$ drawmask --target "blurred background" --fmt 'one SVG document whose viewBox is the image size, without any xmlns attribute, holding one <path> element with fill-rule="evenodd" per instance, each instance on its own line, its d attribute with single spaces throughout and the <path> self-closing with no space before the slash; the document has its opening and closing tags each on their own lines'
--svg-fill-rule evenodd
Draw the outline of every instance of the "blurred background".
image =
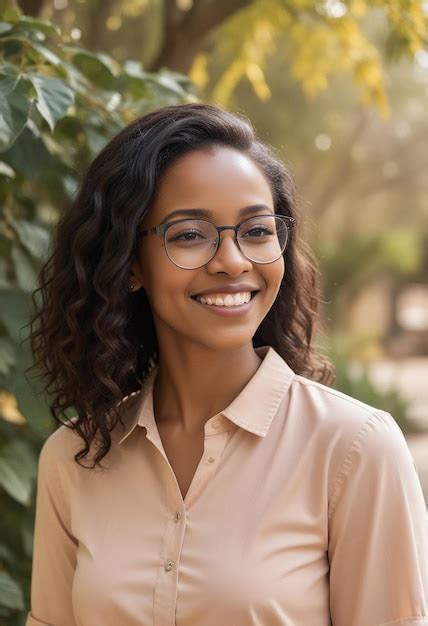
<svg viewBox="0 0 428 626">
<path fill-rule="evenodd" d="M 0 0 L 0 510 L 0 625 L 23 626 L 29 601 L 37 460 L 42 443 L 54 428 L 46 399 L 23 372 L 31 363 L 26 324 L 36 272 L 46 257 L 52 227 L 71 198 L 86 167 L 112 135 L 136 117 L 165 104 L 203 100 L 219 104 L 249 117 L 259 134 L 294 171 L 308 240 L 319 261 L 323 280 L 322 329 L 316 343 L 337 366 L 336 388 L 392 414 L 402 429 L 415 460 L 427 503 L 428 497 L 428 178 L 426 173 L 428 130 L 428 2 L 417 0 L 295 0 Z"/>
</svg>

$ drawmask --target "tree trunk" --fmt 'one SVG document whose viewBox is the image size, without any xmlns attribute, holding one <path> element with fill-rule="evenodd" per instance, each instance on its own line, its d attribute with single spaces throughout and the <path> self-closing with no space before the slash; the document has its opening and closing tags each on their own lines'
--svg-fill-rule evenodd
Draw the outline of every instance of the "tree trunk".
<svg viewBox="0 0 428 626">
<path fill-rule="evenodd" d="M 243 8 L 251 4 L 251 0 L 195 0 L 191 9 L 186 12 L 179 9 L 175 0 L 165 0 L 163 34 L 163 42 L 157 56 L 151 64 L 150 70 L 154 72 L 166 67 L 171 70 L 187 74 L 196 55 L 204 48 L 208 34 L 218 27 L 228 18 Z"/>
<path fill-rule="evenodd" d="M 33 16 L 34 17 L 38 17 L 44 7 L 45 0 L 19 0 L 18 5 L 25 15 Z"/>
<path fill-rule="evenodd" d="M 92 0 L 90 4 L 87 5 L 88 12 L 86 18 L 86 27 L 83 33 L 84 37 L 82 40 L 87 48 L 94 51 L 105 51 L 103 45 L 106 41 L 106 21 L 111 14 L 112 10 L 116 3 L 115 0 Z"/>
</svg>

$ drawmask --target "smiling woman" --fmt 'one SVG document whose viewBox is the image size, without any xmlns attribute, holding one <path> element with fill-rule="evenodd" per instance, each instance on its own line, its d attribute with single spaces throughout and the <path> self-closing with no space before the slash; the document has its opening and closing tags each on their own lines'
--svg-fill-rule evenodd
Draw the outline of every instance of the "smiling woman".
<svg viewBox="0 0 428 626">
<path fill-rule="evenodd" d="M 33 358 L 56 393 L 50 408 L 60 427 L 45 441 L 39 460 L 31 602 L 26 625 L 81 626 L 304 626 L 427 626 L 427 515 L 418 476 L 403 434 L 391 415 L 330 388 L 334 368 L 312 345 L 320 302 L 317 264 L 301 237 L 302 220 L 291 173 L 255 135 L 249 121 L 209 104 L 188 104 L 162 108 L 133 122 L 109 143 L 91 165 L 75 201 L 62 218 L 55 233 L 52 255 L 40 275 L 41 303 L 31 319 Z M 58 416 L 71 406 L 78 413 L 63 424 Z M 94 452 L 92 467 L 80 462 Z"/>
<path fill-rule="evenodd" d="M 39 276 L 41 297 L 31 320 L 31 341 L 36 366 L 43 368 L 47 387 L 57 390 L 50 407 L 56 421 L 71 406 L 79 418 L 72 426 L 86 444 L 76 461 L 87 455 L 92 444 L 96 449 L 95 464 L 109 451 L 109 433 L 121 419 L 115 405 L 125 396 L 140 389 L 148 369 L 160 361 L 160 343 L 171 324 L 179 326 L 180 333 L 174 333 L 174 343 L 193 330 L 203 333 L 211 348 L 220 348 L 227 333 L 254 355 L 253 348 L 270 344 L 296 372 L 328 385 L 334 382 L 333 365 L 312 346 L 320 301 L 316 260 L 301 237 L 302 221 L 298 216 L 295 187 L 291 173 L 254 134 L 249 121 L 209 104 L 188 104 L 161 108 L 135 121 L 110 141 L 90 166 L 73 205 L 64 214 L 53 236 L 51 256 Z M 253 316 L 223 326 L 221 335 L 215 318 L 188 299 L 191 295 L 230 289 L 243 282 L 260 292 Z M 261 226 L 257 216 L 268 213 L 284 216 L 278 226 L 275 260 L 267 263 L 253 262 L 244 254 L 257 246 L 243 243 L 248 232 L 251 225 Z M 195 225 L 209 230 L 197 252 L 199 268 L 182 270 L 176 249 L 192 262 L 196 248 L 171 242 L 183 217 L 204 218 Z M 253 220 L 236 231 L 236 247 L 233 232 L 212 230 L 221 225 L 236 226 L 251 215 Z M 181 369 L 188 350 L 177 344 L 177 355 Z M 192 341 L 191 346 L 206 365 L 206 354 L 199 354 L 202 345 Z M 217 254 L 210 260 L 200 255 L 200 249 Z M 152 229 L 157 228 L 157 236 L 144 236 Z M 194 316 L 205 315 L 196 326 Z M 232 345 L 226 342 L 229 362 Z M 186 223 L 193 228 L 195 220 Z"/>
</svg>

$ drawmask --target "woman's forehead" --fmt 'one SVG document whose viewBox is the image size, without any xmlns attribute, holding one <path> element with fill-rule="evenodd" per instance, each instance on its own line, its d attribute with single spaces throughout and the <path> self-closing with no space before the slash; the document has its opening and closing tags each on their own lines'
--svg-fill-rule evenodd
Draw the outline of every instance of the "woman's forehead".
<svg viewBox="0 0 428 626">
<path fill-rule="evenodd" d="M 272 205 L 272 197 L 269 184 L 264 175 L 255 163 L 247 156 L 233 149 L 223 147 L 219 147 L 212 150 L 202 150 L 194 151 L 183 156 L 166 171 L 159 184 L 152 208 L 156 212 L 167 212 L 175 208 L 184 208 L 201 207 L 211 209 L 218 206 L 236 208 L 255 203 Z"/>
</svg>

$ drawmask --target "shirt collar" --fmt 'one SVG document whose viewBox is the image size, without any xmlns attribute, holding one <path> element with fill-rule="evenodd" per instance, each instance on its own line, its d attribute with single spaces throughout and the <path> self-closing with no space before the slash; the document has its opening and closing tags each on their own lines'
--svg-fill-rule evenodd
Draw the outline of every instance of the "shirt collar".
<svg viewBox="0 0 428 626">
<path fill-rule="evenodd" d="M 238 426 L 263 438 L 267 433 L 271 423 L 294 377 L 295 373 L 279 354 L 270 346 L 263 346 L 255 349 L 256 353 L 263 359 L 259 367 L 242 391 L 238 395 L 221 413 Z M 119 404 L 125 403 L 125 410 L 129 399 L 135 396 L 135 402 L 129 403 L 129 413 L 126 426 L 126 434 L 118 441 L 121 445 L 138 424 L 149 429 L 154 427 L 153 400 L 152 394 L 158 368 L 156 364 L 146 376 L 141 389 L 123 398 Z"/>
</svg>

